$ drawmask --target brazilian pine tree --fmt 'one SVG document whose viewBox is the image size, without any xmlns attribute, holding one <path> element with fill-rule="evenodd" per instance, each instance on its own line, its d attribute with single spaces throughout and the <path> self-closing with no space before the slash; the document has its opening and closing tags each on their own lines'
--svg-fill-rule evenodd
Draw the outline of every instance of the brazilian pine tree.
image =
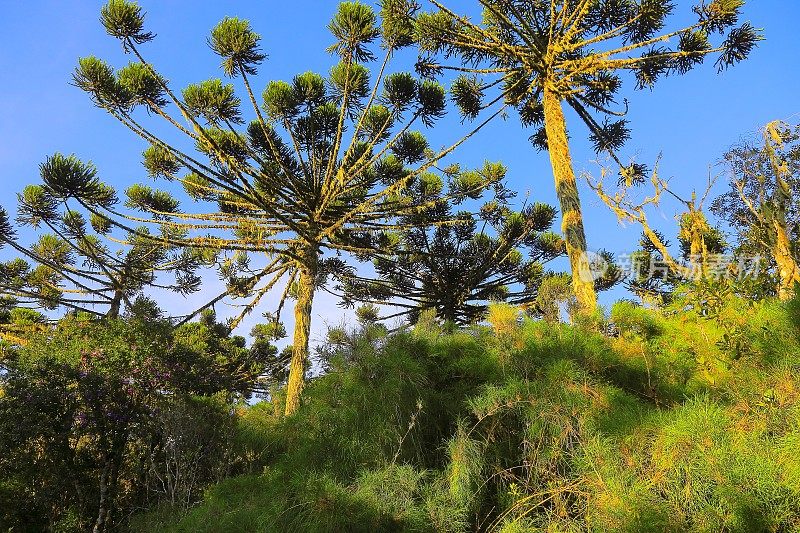
<svg viewBox="0 0 800 533">
<path fill-rule="evenodd" d="M 40 168 L 43 185 L 28 185 L 18 196 L 18 225 L 36 230 L 39 239 L 29 245 L 22 243 L 6 211 L 0 208 L 0 246 L 4 245 L 16 252 L 16 258 L 0 263 L 0 293 L 17 307 L 52 311 L 58 309 L 85 313 L 99 317 L 118 318 L 123 307 L 132 308 L 145 289 L 157 289 L 185 294 L 195 291 L 199 288 L 200 279 L 196 274 L 197 269 L 213 262 L 213 255 L 198 249 L 180 249 L 161 240 L 159 235 L 149 235 L 146 227 L 115 239 L 107 219 L 87 212 L 62 185 L 71 180 L 81 182 L 80 200 L 93 209 L 101 205 L 111 205 L 116 201 L 114 190 L 97 180 L 95 167 L 83 164 L 76 159 L 56 154 L 45 161 Z"/>
<path fill-rule="evenodd" d="M 729 190 L 713 202 L 712 211 L 730 225 L 737 239 L 740 253 L 761 257 L 767 261 L 777 280 L 774 286 L 779 297 L 784 300 L 793 297 L 796 282 L 800 282 L 800 250 L 797 245 L 800 235 L 800 128 L 780 122 L 772 122 L 763 129 L 759 142 L 748 140 L 733 148 L 725 154 L 724 159 L 729 171 Z"/>
<path fill-rule="evenodd" d="M 543 276 L 543 265 L 563 253 L 563 239 L 550 230 L 557 211 L 552 206 L 538 203 L 526 207 L 520 212 L 513 212 L 508 205 L 513 194 L 498 183 L 493 200 L 484 204 L 477 214 L 464 211 L 456 213 L 460 221 L 456 224 L 431 227 L 430 221 L 450 216 L 453 206 L 443 202 L 423 212 L 412 215 L 409 221 L 413 226 L 397 234 L 399 254 L 380 256 L 373 261 L 378 278 L 351 277 L 346 285 L 344 303 L 351 304 L 356 300 L 393 306 L 398 309 L 383 319 L 406 316 L 414 323 L 425 310 L 433 310 L 438 318 L 460 325 L 474 324 L 484 318 L 489 301 L 504 301 L 516 305 L 530 304 L 536 299 L 538 286 Z M 441 182 L 433 181 L 418 192 L 423 195 L 441 187 Z M 483 173 L 495 172 L 505 175 L 505 168 L 500 165 L 487 165 Z M 480 181 L 480 175 L 472 179 Z"/>
<path fill-rule="evenodd" d="M 174 246 L 210 248 L 235 254 L 228 263 L 229 273 L 248 268 L 252 271 L 239 291 L 250 298 L 240 318 L 276 287 L 284 286 L 277 308 L 281 310 L 287 295 L 296 299 L 293 350 L 287 388 L 286 414 L 298 409 L 307 361 L 311 312 L 314 295 L 329 274 L 344 272 L 342 255 L 374 253 L 391 245 L 385 233 L 403 228 L 402 217 L 426 208 L 433 200 L 418 202 L 405 192 L 428 173 L 438 173 L 437 164 L 500 111 L 455 135 L 452 143 L 434 149 L 418 129 L 430 127 L 446 113 L 446 91 L 440 84 L 403 72 L 389 73 L 390 60 L 398 50 L 412 43 L 413 25 L 408 22 L 404 1 L 388 0 L 382 3 L 380 17 L 366 4 L 342 2 L 329 25 L 334 40 L 328 51 L 338 59 L 326 76 L 308 71 L 289 81 L 270 81 L 259 98 L 253 85 L 265 56 L 248 21 L 226 17 L 212 30 L 208 43 L 220 58 L 223 75 L 238 80 L 239 88 L 215 78 L 175 90 L 144 55 L 143 45 L 155 37 L 145 30 L 142 8 L 127 0 L 110 0 L 102 10 L 101 23 L 135 61 L 116 71 L 96 57 L 81 58 L 73 82 L 88 93 L 94 102 L 150 145 L 144 152 L 144 164 L 149 174 L 170 190 L 155 190 L 140 184 L 137 215 L 104 205 L 94 211 L 126 230 L 137 231 L 132 224 L 168 227 L 178 236 L 165 239 Z M 478 193 L 491 183 L 472 183 L 454 176 L 442 198 Z M 186 193 L 193 201 L 190 208 L 163 209 L 148 202 L 152 198 Z M 164 121 L 172 133 L 157 134 L 151 121 Z M 266 262 L 266 266 L 250 267 L 251 256 Z"/>
<path fill-rule="evenodd" d="M 583 310 L 592 311 L 597 303 L 591 280 L 586 275 L 586 244 L 581 205 L 571 158 L 564 104 L 571 109 L 588 129 L 590 138 L 598 152 L 608 152 L 619 162 L 623 179 L 631 183 L 640 180 L 645 168 L 640 164 L 623 165 L 616 153 L 631 135 L 624 117 L 628 105 L 615 106 L 625 72 L 633 75 L 638 89 L 651 88 L 662 76 L 685 73 L 711 55 L 717 55 L 716 65 L 721 70 L 747 58 L 761 36 L 749 23 L 739 24 L 744 0 L 701 0 L 693 9 L 698 19 L 688 26 L 670 29 L 667 22 L 676 5 L 668 0 L 477 0 L 484 12 L 479 23 L 450 9 L 441 0 L 430 0 L 437 10 L 408 16 L 415 19 L 421 55 L 417 69 L 432 77 L 447 69 L 461 74 L 454 85 L 454 94 L 466 117 L 472 117 L 488 105 L 484 103 L 491 91 L 498 91 L 505 104 L 517 108 L 523 125 L 537 128 L 531 139 L 535 146 L 549 151 L 562 217 L 562 229 L 572 270 L 574 291 Z"/>
</svg>

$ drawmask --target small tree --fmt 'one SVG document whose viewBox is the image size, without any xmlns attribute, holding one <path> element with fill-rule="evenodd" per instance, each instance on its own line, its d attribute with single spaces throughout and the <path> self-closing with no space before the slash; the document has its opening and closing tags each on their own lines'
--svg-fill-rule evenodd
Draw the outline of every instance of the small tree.
<svg viewBox="0 0 800 533">
<path fill-rule="evenodd" d="M 716 180 L 710 175 L 704 194 L 698 199 L 697 193 L 693 191 L 689 199 L 683 198 L 671 190 L 667 181 L 659 177 L 658 170 L 654 170 L 650 179 L 653 189 L 652 195 L 639 200 L 630 197 L 630 188 L 622 184 L 613 195 L 606 190 L 604 178 L 609 172 L 602 168 L 600 179 L 594 182 L 587 173 L 587 182 L 600 198 L 617 216 L 620 222 L 632 222 L 640 225 L 643 230 L 640 242 L 642 249 L 631 256 L 632 270 L 627 287 L 641 297 L 662 302 L 677 282 L 694 282 L 735 273 L 727 270 L 736 265 L 722 264 L 715 260 L 726 251 L 727 245 L 721 232 L 710 225 L 705 214 L 704 205 Z M 678 217 L 679 232 L 678 237 L 681 256 L 676 256 L 670 249 L 670 242 L 651 225 L 647 213 L 647 208 L 659 205 L 664 194 L 668 194 L 678 201 L 685 209 Z"/>
<path fill-rule="evenodd" d="M 630 255 L 630 267 L 628 275 L 624 282 L 625 287 L 643 301 L 658 306 L 670 302 L 677 286 L 686 280 L 675 269 L 670 267 L 660 249 L 670 250 L 671 242 L 660 232 L 656 230 L 651 230 L 656 237 L 656 246 L 643 231 L 639 241 L 639 249 Z"/>
<path fill-rule="evenodd" d="M 95 168 L 91 164 L 84 165 L 72 156 L 67 157 L 57 154 L 45 161 L 40 168 L 43 185 L 28 185 L 18 196 L 18 223 L 38 231 L 38 240 L 30 246 L 20 242 L 5 210 L 0 207 L 0 246 L 7 245 L 20 256 L 0 264 L 0 294 L 12 299 L 16 305 L 51 311 L 59 308 L 113 318 L 119 317 L 124 305 L 131 309 L 146 288 L 155 288 L 185 294 L 196 291 L 200 282 L 196 269 L 214 263 L 214 253 L 196 248 L 181 249 L 168 242 L 169 235 L 150 235 L 148 228 L 140 228 L 116 238 L 111 234 L 112 227 L 108 220 L 92 212 L 98 205 L 112 205 L 117 200 L 114 191 L 97 180 Z M 81 180 L 81 199 L 90 209 L 85 209 L 62 186 L 66 179 Z M 164 209 L 169 209 L 169 199 L 153 198 Z M 135 191 L 129 191 L 129 196 L 135 196 Z"/>
<path fill-rule="evenodd" d="M 29 344 L 16 350 L 13 358 L 6 362 L 0 380 L 0 484 L 13 505 L 0 507 L 0 520 L 6 526 L 22 530 L 110 531 L 120 526 L 126 515 L 150 500 L 151 481 L 160 481 L 155 492 L 174 496 L 184 472 L 159 472 L 152 469 L 167 456 L 183 465 L 190 459 L 195 485 L 183 488 L 191 492 L 186 497 L 197 497 L 205 484 L 219 479 L 214 473 L 227 467 L 219 456 L 209 459 L 185 457 L 178 444 L 201 451 L 230 418 L 231 402 L 212 410 L 211 395 L 222 399 L 246 397 L 254 387 L 256 378 L 264 372 L 264 361 L 244 346 L 244 338 L 229 337 L 230 330 L 214 321 L 212 314 L 206 314 L 201 321 L 174 328 L 165 320 L 143 320 L 136 318 L 94 320 L 85 315 L 67 316 L 42 334 L 34 335 Z M 190 403 L 206 411 L 200 424 L 197 411 L 193 431 L 180 442 L 170 442 L 169 437 L 179 437 L 170 426 L 174 417 L 191 414 Z"/>
<path fill-rule="evenodd" d="M 413 323 L 427 309 L 434 309 L 438 318 L 460 325 L 471 324 L 484 318 L 489 301 L 503 301 L 515 305 L 529 304 L 535 299 L 543 274 L 543 264 L 562 254 L 564 245 L 561 237 L 550 231 L 556 212 L 551 206 L 537 203 L 526 207 L 520 212 L 513 212 L 507 203 L 514 195 L 501 186 L 497 186 L 494 199 L 483 205 L 476 217 L 468 212 L 457 213 L 460 223 L 431 228 L 430 221 L 449 216 L 453 206 L 443 203 L 425 212 L 412 216 L 408 222 L 414 225 L 398 234 L 398 254 L 376 258 L 374 264 L 379 279 L 353 277 L 345 289 L 345 304 L 351 304 L 353 299 L 391 305 L 401 309 L 383 319 L 407 315 Z M 487 165 L 483 172 L 498 172 L 505 176 L 505 168 L 498 165 Z M 432 188 L 441 188 L 440 182 L 427 185 Z"/>
<path fill-rule="evenodd" d="M 720 71 L 746 58 L 761 36 L 748 22 L 737 27 L 745 0 L 705 0 L 694 8 L 698 22 L 679 29 L 666 30 L 667 17 L 674 11 L 674 3 L 662 0 L 478 0 L 484 12 L 480 24 L 451 10 L 438 0 L 430 0 L 439 10 L 417 16 L 417 35 L 423 55 L 418 66 L 421 71 L 432 76 L 445 69 L 463 73 L 453 86 L 456 99 L 466 117 L 474 117 L 484 106 L 485 94 L 492 88 L 499 88 L 501 99 L 518 109 L 522 124 L 538 128 L 531 138 L 536 147 L 549 150 L 562 216 L 562 229 L 571 266 L 574 291 L 581 307 L 589 312 L 597 306 L 591 277 L 580 274 L 587 272 L 586 243 L 581 208 L 570 152 L 563 103 L 571 107 L 585 125 L 598 152 L 607 152 L 619 162 L 623 179 L 629 183 L 640 181 L 645 170 L 642 165 L 623 165 L 615 153 L 631 135 L 624 117 L 627 105 L 616 111 L 612 108 L 623 81 L 621 74 L 627 71 L 635 76 L 637 89 L 652 87 L 661 76 L 685 73 L 712 54 L 718 54 L 717 65 Z M 459 64 L 442 64 L 434 58 L 438 54 L 462 59 Z M 719 44 L 711 44 L 713 34 L 721 35 Z"/>
<path fill-rule="evenodd" d="M 197 209 L 162 209 L 151 201 L 164 193 L 139 185 L 139 201 L 132 204 L 145 214 L 137 217 L 103 205 L 104 216 L 122 228 L 130 228 L 130 221 L 168 227 L 181 236 L 168 238 L 169 243 L 184 247 L 205 247 L 243 254 L 266 254 L 268 265 L 249 273 L 239 293 L 253 297 L 240 316 L 250 311 L 282 279 L 287 283 L 278 308 L 288 294 L 296 297 L 293 352 L 287 389 L 286 414 L 297 410 L 306 367 L 312 303 L 315 292 L 329 274 L 343 271 L 341 253 L 369 254 L 389 247 L 384 231 L 398 229 L 398 218 L 426 208 L 431 202 L 415 203 L 404 191 L 481 127 L 472 128 L 447 147 L 433 150 L 416 125 L 431 126 L 446 112 L 446 93 L 442 85 L 401 72 L 389 74 L 386 68 L 395 52 L 411 43 L 413 27 L 406 22 L 403 2 L 388 0 L 381 5 L 381 21 L 368 6 L 354 2 L 342 2 L 329 26 L 335 42 L 327 49 L 340 59 L 325 76 L 309 72 L 296 76 L 291 82 L 273 81 L 267 85 L 260 105 L 250 82 L 265 57 L 248 21 L 228 17 L 213 29 L 208 43 L 221 60 L 225 76 L 240 79 L 246 100 L 252 105 L 252 120 L 246 128 L 240 100 L 233 86 L 216 79 L 191 84 L 178 95 L 142 54 L 140 47 L 155 36 L 145 30 L 142 9 L 128 0 L 110 0 L 102 10 L 102 25 L 138 60 L 116 72 L 96 57 L 82 58 L 74 75 L 75 84 L 90 94 L 92 100 L 151 145 L 144 153 L 144 164 L 151 176 L 183 188 L 197 203 Z M 155 135 L 136 112 L 141 108 L 173 127 L 181 142 Z M 468 183 L 455 178 L 451 196 L 480 192 L 490 183 Z M 231 262 L 231 269 L 247 270 L 248 262 L 242 255 Z M 380 61 L 370 46 L 380 40 L 383 56 Z M 376 64 L 377 73 L 370 82 L 369 63 Z M 196 154 L 181 148 L 187 141 L 196 147 Z"/>
<path fill-rule="evenodd" d="M 800 238 L 800 170 L 800 127 L 776 121 L 766 125 L 762 132 L 763 139 L 757 144 L 749 139 L 725 154 L 724 159 L 729 171 L 731 189 L 713 202 L 711 210 L 729 224 L 737 238 L 740 253 L 763 257 L 775 268 L 777 294 L 785 301 L 793 296 L 796 283 L 800 282 L 800 250 L 797 245 Z"/>
</svg>

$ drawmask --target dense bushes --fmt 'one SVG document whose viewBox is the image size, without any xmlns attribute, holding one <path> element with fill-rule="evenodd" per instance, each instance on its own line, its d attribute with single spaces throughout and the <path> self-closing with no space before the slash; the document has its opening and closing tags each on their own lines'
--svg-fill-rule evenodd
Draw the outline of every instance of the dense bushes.
<svg viewBox="0 0 800 533">
<path fill-rule="evenodd" d="M 229 331 L 206 314 L 201 322 L 175 329 L 166 322 L 146 322 L 138 319 L 99 321 L 79 315 L 64 317 L 55 327 L 46 327 L 23 348 L 11 349 L 0 374 L 0 531 L 72 531 L 121 525 L 132 512 L 164 502 L 180 510 L 195 502 L 209 484 L 246 470 L 251 458 L 233 443 L 243 440 L 234 430 L 238 420 L 233 410 L 265 366 L 239 339 L 229 337 Z"/>
<path fill-rule="evenodd" d="M 414 330 L 389 334 L 382 327 L 365 325 L 357 331 L 334 330 L 318 352 L 326 372 L 309 383 L 303 408 L 294 416 L 284 418 L 282 389 L 273 389 L 270 399 L 251 406 L 235 401 L 253 369 L 231 381 L 229 368 L 259 368 L 252 352 L 209 317 L 183 330 L 139 322 L 86 323 L 75 316 L 7 360 L 0 403 L 1 449 L 0 506 L 3 529 L 76 531 L 91 526 L 106 507 L 105 519 L 138 531 L 505 531 L 792 531 L 800 526 L 800 303 L 735 301 L 696 313 L 690 301 L 677 298 L 673 307 L 657 312 L 622 301 L 612 309 L 607 323 L 575 326 L 522 319 L 512 308 L 493 309 L 491 325 L 458 332 L 423 319 Z"/>
<path fill-rule="evenodd" d="M 280 395 L 246 410 L 239 419 L 239 430 L 252 450 L 259 449 L 263 471 L 225 481 L 208 490 L 203 503 L 182 516 L 156 511 L 135 518 L 134 530 L 215 531 L 541 531 L 793 531 L 800 525 L 800 383 L 800 325 L 797 302 L 749 304 L 733 300 L 712 315 L 684 310 L 652 311 L 626 303 L 616 305 L 605 328 L 619 333 L 610 337 L 579 327 L 528 321 L 518 325 L 515 316 L 499 309 L 493 327 L 448 334 L 424 321 L 415 331 L 387 336 L 366 332 L 351 336 L 336 331 L 336 348 L 327 351 L 331 371 L 309 384 L 305 404 L 296 417 L 281 419 Z M 739 351 L 730 351 L 734 337 Z"/>
</svg>

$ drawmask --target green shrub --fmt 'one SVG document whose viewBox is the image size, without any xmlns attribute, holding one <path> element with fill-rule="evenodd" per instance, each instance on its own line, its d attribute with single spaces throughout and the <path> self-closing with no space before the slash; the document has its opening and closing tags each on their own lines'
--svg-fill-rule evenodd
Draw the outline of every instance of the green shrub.
<svg viewBox="0 0 800 533">
<path fill-rule="evenodd" d="M 512 326 L 504 322 L 500 334 L 485 326 L 451 333 L 427 321 L 413 332 L 368 338 L 345 336 L 330 353 L 330 372 L 309 383 L 302 409 L 288 420 L 280 416 L 280 390 L 268 401 L 246 409 L 239 415 L 237 445 L 264 467 L 262 473 L 226 480 L 208 491 L 203 503 L 184 516 L 158 509 L 137 518 L 138 530 L 193 531 L 489 531 L 493 532 L 574 531 L 792 531 L 800 529 L 800 340 L 797 303 L 764 302 L 747 305 L 747 314 L 736 310 L 744 304 L 733 300 L 718 304 L 712 317 L 689 309 L 658 311 L 625 303 L 614 306 L 610 317 L 619 334 L 604 337 L 595 325 L 566 325 L 527 320 Z"/>
</svg>

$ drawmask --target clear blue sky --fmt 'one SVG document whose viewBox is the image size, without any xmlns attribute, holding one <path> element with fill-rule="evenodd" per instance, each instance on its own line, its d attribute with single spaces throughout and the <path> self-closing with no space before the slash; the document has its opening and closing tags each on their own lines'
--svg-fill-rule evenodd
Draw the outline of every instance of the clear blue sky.
<svg viewBox="0 0 800 533">
<path fill-rule="evenodd" d="M 68 84 L 78 57 L 94 54 L 121 68 L 127 61 L 117 41 L 106 35 L 98 21 L 101 0 L 5 0 L 0 17 L 0 69 L 2 84 L 0 103 L 0 204 L 13 213 L 16 194 L 24 185 L 38 181 L 37 166 L 48 155 L 58 150 L 96 163 L 104 180 L 122 189 L 144 177 L 140 159 L 143 143 L 101 110 L 94 108 L 85 94 Z M 748 61 L 718 76 L 711 62 L 684 76 L 665 79 L 652 91 L 635 92 L 630 84 L 626 87 L 633 138 L 623 153 L 649 162 L 662 152 L 662 175 L 671 177 L 679 192 L 703 187 L 710 167 L 731 144 L 770 120 L 797 118 L 800 81 L 800 48 L 797 37 L 800 3 L 793 0 L 750 0 L 745 16 L 757 27 L 764 28 L 766 38 Z M 286 79 L 305 70 L 327 71 L 333 62 L 323 49 L 332 41 L 325 27 L 338 2 L 332 0 L 254 1 L 140 0 L 147 13 L 147 29 L 159 35 L 142 49 L 176 87 L 222 75 L 216 58 L 205 43 L 210 29 L 225 15 L 250 19 L 269 57 L 257 81 L 261 87 L 270 79 Z M 472 140 L 455 158 L 467 165 L 479 165 L 484 159 L 504 161 L 510 169 L 510 186 L 535 199 L 556 204 L 547 154 L 534 152 L 515 118 L 491 125 Z M 635 227 L 622 228 L 585 186 L 582 192 L 590 247 L 625 253 L 635 248 L 640 230 Z M 595 169 L 585 129 L 570 115 L 576 170 Z M 322 299 L 315 308 L 315 323 L 338 323 L 340 314 L 329 299 Z M 673 235 L 672 217 L 676 206 L 665 203 L 660 216 L 668 235 Z M 685 18 L 694 2 L 677 0 L 677 20 Z M 453 0 L 449 4 L 458 9 L 475 4 L 469 0 Z"/>
</svg>

